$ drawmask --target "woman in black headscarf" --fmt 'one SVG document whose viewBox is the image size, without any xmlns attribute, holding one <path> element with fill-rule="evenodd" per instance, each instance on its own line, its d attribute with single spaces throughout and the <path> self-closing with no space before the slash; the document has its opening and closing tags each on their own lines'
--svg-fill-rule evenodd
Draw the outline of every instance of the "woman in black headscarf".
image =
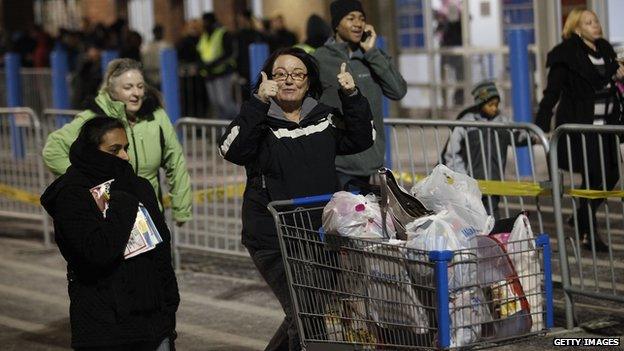
<svg viewBox="0 0 624 351">
<path fill-rule="evenodd" d="M 175 337 L 175 316 L 179 303 L 178 287 L 171 262 L 170 234 L 150 183 L 145 179 L 137 176 L 128 162 L 128 142 L 123 123 L 116 119 L 107 117 L 96 117 L 84 123 L 77 139 L 71 146 L 69 156 L 71 164 L 66 173 L 49 186 L 41 197 L 42 205 L 54 220 L 56 242 L 67 263 L 68 289 L 70 300 L 70 318 L 73 348 L 83 350 L 172 350 Z M 124 252 L 136 219 L 139 203 L 146 209 L 162 239 L 153 249 L 130 258 L 124 258 Z M 90 189 L 112 179 L 107 206 L 95 199 Z"/>
</svg>

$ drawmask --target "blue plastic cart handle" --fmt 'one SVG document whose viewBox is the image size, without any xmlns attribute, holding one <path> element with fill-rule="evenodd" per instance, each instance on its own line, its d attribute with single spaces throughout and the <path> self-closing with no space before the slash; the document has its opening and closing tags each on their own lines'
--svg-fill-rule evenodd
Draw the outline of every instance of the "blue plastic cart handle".
<svg viewBox="0 0 624 351">
<path fill-rule="evenodd" d="M 313 204 L 317 203 L 328 202 L 334 194 L 323 194 L 325 195 L 320 195 L 305 197 L 298 198 L 292 199 L 292 203 L 296 206 Z"/>
</svg>

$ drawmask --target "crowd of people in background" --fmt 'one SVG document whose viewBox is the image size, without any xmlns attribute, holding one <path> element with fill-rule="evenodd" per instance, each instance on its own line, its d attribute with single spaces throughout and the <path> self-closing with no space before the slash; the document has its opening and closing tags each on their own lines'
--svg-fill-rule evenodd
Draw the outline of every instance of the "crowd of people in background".
<svg viewBox="0 0 624 351">
<path fill-rule="evenodd" d="M 235 15 L 235 31 L 226 30 L 213 13 L 207 13 L 201 18 L 188 20 L 184 25 L 182 34 L 176 42 L 167 41 L 164 27 L 158 23 L 152 30 L 153 40 L 147 43 L 140 33 L 130 27 L 126 19 L 120 18 L 112 24 L 92 23 L 85 18 L 79 30 L 59 29 L 56 36 L 47 33 L 41 25 L 35 25 L 30 31 L 16 31 L 10 34 L 0 28 L 0 68 L 4 63 L 4 54 L 10 51 L 20 54 L 22 67 L 50 67 L 50 53 L 57 48 L 67 51 L 69 67 L 72 74 L 71 84 L 72 90 L 71 107 L 77 109 L 84 108 L 84 102 L 96 95 L 101 82 L 101 55 L 103 50 L 116 50 L 121 58 L 129 58 L 142 62 L 148 83 L 159 88 L 160 82 L 158 53 L 164 48 L 173 48 L 177 49 L 179 64 L 184 67 L 191 67 L 187 84 L 182 84 L 182 88 L 194 86 L 193 98 L 197 100 L 201 96 L 209 96 L 216 117 L 233 119 L 237 111 L 228 107 L 235 98 L 231 93 L 232 89 L 222 89 L 223 84 L 234 84 L 240 93 L 236 101 L 240 102 L 250 97 L 250 80 L 248 46 L 253 43 L 267 43 L 271 53 L 281 48 L 298 45 L 309 53 L 322 45 L 333 34 L 330 27 L 319 15 L 312 15 L 308 22 L 306 38 L 300 38 L 286 27 L 282 14 L 264 19 L 256 18 L 247 10 Z M 208 112 L 204 109 L 188 111 L 192 115 L 203 117 Z M 219 38 L 211 37 L 214 32 Z"/>
</svg>

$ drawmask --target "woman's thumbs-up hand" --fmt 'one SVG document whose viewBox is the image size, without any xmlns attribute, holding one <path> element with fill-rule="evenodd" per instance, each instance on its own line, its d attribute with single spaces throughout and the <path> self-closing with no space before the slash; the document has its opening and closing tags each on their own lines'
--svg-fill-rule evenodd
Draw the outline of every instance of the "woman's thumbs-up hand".
<svg viewBox="0 0 624 351">
<path fill-rule="evenodd" d="M 341 65 L 340 72 L 337 76 L 338 81 L 341 89 L 345 94 L 349 95 L 353 94 L 356 90 L 356 88 L 353 77 L 350 73 L 345 70 L 347 66 L 345 61 Z"/>
<path fill-rule="evenodd" d="M 268 103 L 270 98 L 276 96 L 278 91 L 278 86 L 276 81 L 268 79 L 267 74 L 263 71 L 261 71 L 261 77 L 262 81 L 258 89 L 258 96 L 263 102 Z"/>
</svg>

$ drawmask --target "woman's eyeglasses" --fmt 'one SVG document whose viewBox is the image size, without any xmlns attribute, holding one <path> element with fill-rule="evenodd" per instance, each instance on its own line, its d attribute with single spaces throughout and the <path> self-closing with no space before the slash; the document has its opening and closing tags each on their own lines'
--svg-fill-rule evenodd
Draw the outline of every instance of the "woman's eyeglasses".
<svg viewBox="0 0 624 351">
<path fill-rule="evenodd" d="M 283 81 L 287 80 L 288 77 L 292 78 L 292 80 L 297 81 L 302 81 L 307 77 L 307 73 L 299 72 L 286 73 L 286 72 L 279 71 L 277 72 L 272 74 L 272 79 L 276 81 Z"/>
</svg>

